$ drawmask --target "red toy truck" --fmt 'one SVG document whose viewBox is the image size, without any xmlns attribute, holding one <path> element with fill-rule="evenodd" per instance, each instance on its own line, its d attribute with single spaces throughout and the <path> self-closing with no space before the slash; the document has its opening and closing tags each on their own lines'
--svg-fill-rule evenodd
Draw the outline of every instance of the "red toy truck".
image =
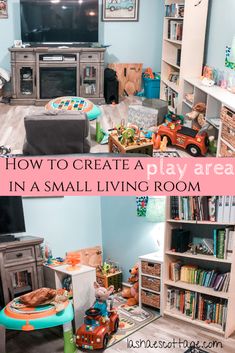
<svg viewBox="0 0 235 353">
<path fill-rule="evenodd" d="M 100 314 L 100 310 L 98 309 L 91 308 L 86 311 L 86 315 L 84 320 L 84 324 L 77 330 L 76 337 L 76 345 L 82 348 L 91 350 L 102 349 L 106 348 L 111 334 L 117 332 L 119 325 L 119 318 L 118 314 L 114 308 L 109 314 L 109 321 L 104 322 L 103 318 Z"/>
<path fill-rule="evenodd" d="M 200 156 L 205 156 L 208 150 L 209 142 L 207 133 L 204 128 L 199 131 L 194 130 L 194 129 L 183 126 L 177 122 L 171 122 L 164 124 L 160 125 L 157 134 L 162 138 L 166 135 L 169 145 L 175 145 L 187 150 L 188 153 L 195 157 Z"/>
</svg>

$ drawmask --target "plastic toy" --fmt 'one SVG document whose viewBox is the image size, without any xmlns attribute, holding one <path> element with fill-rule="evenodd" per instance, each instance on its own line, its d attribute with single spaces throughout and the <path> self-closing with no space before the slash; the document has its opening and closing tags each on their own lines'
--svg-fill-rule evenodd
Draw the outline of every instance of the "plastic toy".
<svg viewBox="0 0 235 353">
<path fill-rule="evenodd" d="M 71 265 L 66 269 L 69 271 L 74 271 L 78 269 L 79 268 L 78 264 L 79 265 L 81 261 L 81 257 L 80 253 L 76 252 L 69 252 L 68 254 L 67 252 L 66 258 L 66 262 Z"/>
<path fill-rule="evenodd" d="M 155 76 L 152 69 L 148 67 L 145 71 L 144 73 L 144 77 L 152 79 L 156 78 L 155 77 Z"/>
<path fill-rule="evenodd" d="M 191 155 L 195 157 L 200 156 L 205 156 L 208 150 L 209 142 L 208 135 L 206 131 L 206 125 L 199 131 L 194 130 L 194 129 L 183 126 L 177 122 L 178 123 L 173 123 L 164 124 L 160 125 L 157 134 L 162 138 L 166 135 L 169 145 L 174 145 L 182 148 L 186 150 Z"/>
<path fill-rule="evenodd" d="M 139 268 L 137 263 L 130 271 L 131 276 L 129 277 L 128 282 L 132 284 L 132 286 L 131 288 L 127 288 L 122 291 L 122 294 L 123 298 L 127 298 L 127 305 L 130 306 L 137 305 L 139 302 Z"/>
<path fill-rule="evenodd" d="M 160 151 L 162 152 L 166 152 L 168 140 L 166 136 L 165 135 L 161 141 L 160 147 Z"/>
<path fill-rule="evenodd" d="M 107 301 L 114 288 L 115 287 L 111 286 L 107 289 L 100 287 L 96 282 L 94 283 L 96 299 L 94 306 L 85 312 L 86 315 L 84 320 L 84 324 L 77 330 L 76 335 L 76 342 L 77 346 L 83 348 L 92 350 L 99 349 L 104 349 L 106 348 L 111 334 L 117 332 L 119 325 L 119 317 L 117 311 L 111 306 L 110 311 L 108 311 L 107 306 L 108 305 Z"/>
<path fill-rule="evenodd" d="M 135 133 L 134 129 L 128 128 L 123 131 L 121 136 L 120 139 L 121 144 L 127 146 L 135 141 L 134 140 Z"/>
<path fill-rule="evenodd" d="M 101 113 L 101 112 L 100 108 L 87 99 L 79 97 L 75 97 L 71 96 L 72 97 L 59 97 L 52 100 L 48 102 L 48 103 L 45 107 L 46 110 L 65 110 L 80 111 L 86 113 L 89 120 L 93 120 L 97 118 Z"/>
</svg>

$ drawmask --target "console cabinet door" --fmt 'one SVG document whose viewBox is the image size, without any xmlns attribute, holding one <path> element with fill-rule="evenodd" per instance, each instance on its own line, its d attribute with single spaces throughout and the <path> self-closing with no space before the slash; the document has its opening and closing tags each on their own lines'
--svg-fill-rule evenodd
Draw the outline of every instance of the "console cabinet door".
<svg viewBox="0 0 235 353">
<path fill-rule="evenodd" d="M 80 94 L 82 97 L 86 97 L 90 98 L 95 97 L 99 97 L 100 93 L 100 66 L 99 64 L 87 63 L 82 63 L 80 69 L 80 85 L 81 83 L 80 90 Z"/>
<path fill-rule="evenodd" d="M 36 76 L 35 65 L 34 65 L 30 63 L 26 63 L 24 64 L 17 64 L 15 69 L 16 81 L 15 93 L 17 98 L 25 99 L 32 98 L 36 98 Z"/>
</svg>

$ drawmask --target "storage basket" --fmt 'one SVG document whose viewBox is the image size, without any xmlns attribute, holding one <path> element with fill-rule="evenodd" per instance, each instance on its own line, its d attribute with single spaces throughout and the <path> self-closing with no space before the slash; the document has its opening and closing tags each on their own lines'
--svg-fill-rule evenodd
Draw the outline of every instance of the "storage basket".
<svg viewBox="0 0 235 353">
<path fill-rule="evenodd" d="M 235 151 L 234 151 L 228 147 L 225 143 L 221 142 L 220 152 L 220 156 L 223 157 L 235 157 Z"/>
<path fill-rule="evenodd" d="M 150 292 L 142 290 L 141 293 L 141 298 L 142 304 L 144 304 L 155 308 L 160 309 L 160 296 L 161 295 Z"/>
<path fill-rule="evenodd" d="M 221 112 L 221 119 L 224 124 L 230 128 L 234 129 L 235 131 L 235 113 L 229 109 L 225 107 L 224 107 Z"/>
<path fill-rule="evenodd" d="M 222 131 L 221 135 L 222 139 L 223 139 L 228 142 L 231 146 L 235 148 L 235 129 L 229 127 L 225 124 L 223 122 L 222 127 Z"/>
<path fill-rule="evenodd" d="M 143 77 L 144 91 L 144 96 L 147 98 L 151 99 L 156 98 L 160 98 L 160 76 L 159 76 L 154 79 L 149 78 L 147 77 Z"/>
<path fill-rule="evenodd" d="M 161 288 L 160 279 L 156 278 L 155 278 L 144 276 L 142 276 L 142 286 L 147 289 L 153 290 L 157 292 L 160 292 L 160 286 Z"/>
<path fill-rule="evenodd" d="M 144 261 L 142 261 L 141 265 L 142 273 L 144 274 L 148 274 L 153 276 L 157 276 L 160 277 L 161 275 L 161 265 L 159 263 L 155 263 Z"/>
</svg>

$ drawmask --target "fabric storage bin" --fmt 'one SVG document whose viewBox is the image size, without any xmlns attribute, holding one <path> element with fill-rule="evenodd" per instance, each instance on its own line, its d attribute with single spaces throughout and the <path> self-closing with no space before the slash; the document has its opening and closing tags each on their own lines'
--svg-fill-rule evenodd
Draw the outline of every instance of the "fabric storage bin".
<svg viewBox="0 0 235 353">
<path fill-rule="evenodd" d="M 128 123 L 134 124 L 138 126 L 140 128 L 147 129 L 151 127 L 159 125 L 158 124 L 158 112 L 156 109 L 145 107 L 141 105 L 130 105 L 128 111 Z"/>
<path fill-rule="evenodd" d="M 221 135 L 222 139 L 223 139 L 228 142 L 231 146 L 235 148 L 235 129 L 232 128 L 227 126 L 227 125 L 223 123 L 222 126 L 222 131 Z"/>
<path fill-rule="evenodd" d="M 221 142 L 220 152 L 220 156 L 223 157 L 235 157 L 235 151 L 234 151 L 228 147 L 225 143 Z"/>
<path fill-rule="evenodd" d="M 142 290 L 141 293 L 141 298 L 142 304 L 148 305 L 155 308 L 160 309 L 160 296 L 161 295 L 150 292 Z"/>
<path fill-rule="evenodd" d="M 157 276 L 160 277 L 161 275 L 161 265 L 159 263 L 155 263 L 144 261 L 142 261 L 141 264 L 142 273 L 144 274 L 148 274 L 153 276 Z"/>
<path fill-rule="evenodd" d="M 229 109 L 225 107 L 224 106 L 221 112 L 221 119 L 224 124 L 230 128 L 234 129 L 235 131 L 235 113 Z"/>
<path fill-rule="evenodd" d="M 160 286 L 161 288 L 160 279 L 156 278 L 155 278 L 144 276 L 142 276 L 142 286 L 147 289 L 154 290 L 152 291 L 160 292 Z"/>
</svg>

